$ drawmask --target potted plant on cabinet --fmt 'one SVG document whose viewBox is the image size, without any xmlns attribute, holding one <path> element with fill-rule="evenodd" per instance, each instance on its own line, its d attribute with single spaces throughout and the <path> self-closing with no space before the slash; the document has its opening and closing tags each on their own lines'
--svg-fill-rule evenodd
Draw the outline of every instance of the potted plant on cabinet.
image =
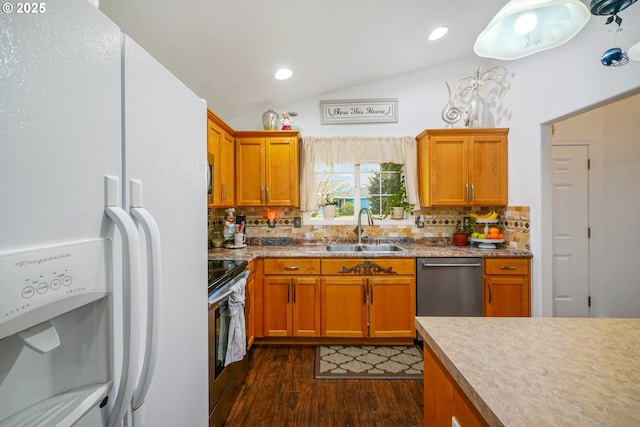
<svg viewBox="0 0 640 427">
<path fill-rule="evenodd" d="M 473 231 L 473 226 L 470 220 L 466 218 L 465 219 L 457 221 L 455 227 L 455 231 L 453 235 L 453 241 L 454 245 L 459 246 L 467 246 L 469 243 L 469 236 Z"/>
</svg>

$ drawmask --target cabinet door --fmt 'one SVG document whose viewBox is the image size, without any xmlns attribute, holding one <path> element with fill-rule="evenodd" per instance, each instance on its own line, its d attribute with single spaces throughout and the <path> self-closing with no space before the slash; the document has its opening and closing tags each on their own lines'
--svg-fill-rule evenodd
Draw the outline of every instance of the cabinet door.
<svg viewBox="0 0 640 427">
<path fill-rule="evenodd" d="M 221 206 L 220 175 L 220 143 L 222 131 L 210 118 L 208 121 L 207 144 L 207 149 L 209 157 L 213 160 L 213 164 L 212 189 L 213 193 L 211 203 L 214 206 Z"/>
<path fill-rule="evenodd" d="M 307 336 L 309 337 L 320 336 L 320 287 L 319 278 L 311 277 L 296 277 L 292 279 L 293 294 L 292 317 L 292 336 Z"/>
<path fill-rule="evenodd" d="M 370 328 L 369 333 L 371 337 L 416 337 L 414 321 L 416 310 L 416 299 L 415 294 L 416 286 L 414 277 L 396 277 L 392 278 L 368 278 Z"/>
<path fill-rule="evenodd" d="M 359 277 L 348 277 L 330 276 L 322 278 L 321 301 L 322 320 L 321 335 L 329 337 L 340 337 L 359 338 L 366 337 L 367 328 L 366 279 Z"/>
<path fill-rule="evenodd" d="M 235 204 L 235 142 L 233 137 L 229 134 L 225 132 L 221 135 L 220 144 L 220 160 L 219 169 L 220 173 L 219 177 L 220 189 L 220 201 L 223 206 L 231 206 Z"/>
<path fill-rule="evenodd" d="M 236 143 L 236 204 L 239 206 L 263 206 L 264 202 L 265 184 L 264 180 L 265 172 L 265 151 L 264 138 L 237 138 Z"/>
<path fill-rule="evenodd" d="M 267 138 L 265 144 L 265 201 L 267 206 L 299 206 L 299 176 L 297 138 L 293 137 L 287 138 Z"/>
<path fill-rule="evenodd" d="M 485 291 L 485 316 L 494 317 L 525 317 L 530 315 L 529 306 L 529 293 L 528 278 L 523 276 L 485 276 L 484 293 Z"/>
<path fill-rule="evenodd" d="M 507 204 L 508 195 L 507 180 L 508 172 L 507 167 L 508 163 L 507 135 L 496 133 L 470 137 L 469 154 L 470 163 L 469 165 L 470 175 L 469 179 L 471 188 L 470 193 L 470 204 L 484 206 L 499 206 Z"/>
<path fill-rule="evenodd" d="M 264 336 L 290 336 L 292 333 L 292 323 L 291 308 L 292 300 L 290 283 L 292 278 L 286 277 L 270 276 L 263 279 L 264 286 Z"/>
<path fill-rule="evenodd" d="M 429 170 L 429 198 L 431 206 L 469 206 L 469 168 L 468 145 L 468 137 L 453 135 L 430 137 L 428 166 Z"/>
</svg>

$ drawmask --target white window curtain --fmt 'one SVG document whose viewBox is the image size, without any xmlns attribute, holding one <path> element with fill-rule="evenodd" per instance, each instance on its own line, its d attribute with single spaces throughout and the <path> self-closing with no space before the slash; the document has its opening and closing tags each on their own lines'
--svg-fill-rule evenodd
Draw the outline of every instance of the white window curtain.
<svg viewBox="0 0 640 427">
<path fill-rule="evenodd" d="M 407 136 L 403 137 L 357 137 L 303 137 L 301 153 L 301 210 L 306 211 L 317 209 L 317 190 L 314 172 L 316 164 L 343 164 L 390 163 L 403 164 L 406 184 L 408 202 L 414 205 L 414 210 L 419 210 L 417 166 L 417 144 L 415 138 Z"/>
</svg>

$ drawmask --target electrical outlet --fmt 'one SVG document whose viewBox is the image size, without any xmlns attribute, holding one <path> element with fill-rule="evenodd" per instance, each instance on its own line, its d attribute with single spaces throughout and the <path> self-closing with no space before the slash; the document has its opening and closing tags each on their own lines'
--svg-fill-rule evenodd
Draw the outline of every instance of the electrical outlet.
<svg viewBox="0 0 640 427">
<path fill-rule="evenodd" d="M 294 219 L 293 224 L 294 228 L 300 228 L 301 226 L 301 217 L 294 217 Z"/>
</svg>

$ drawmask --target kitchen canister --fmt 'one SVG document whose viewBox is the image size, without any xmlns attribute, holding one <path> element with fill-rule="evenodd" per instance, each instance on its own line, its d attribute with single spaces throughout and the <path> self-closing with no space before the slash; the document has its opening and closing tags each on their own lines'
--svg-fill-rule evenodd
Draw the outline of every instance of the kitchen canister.
<svg viewBox="0 0 640 427">
<path fill-rule="evenodd" d="M 262 119 L 264 130 L 277 130 L 278 128 L 279 118 L 278 114 L 271 109 L 263 113 Z"/>
</svg>

